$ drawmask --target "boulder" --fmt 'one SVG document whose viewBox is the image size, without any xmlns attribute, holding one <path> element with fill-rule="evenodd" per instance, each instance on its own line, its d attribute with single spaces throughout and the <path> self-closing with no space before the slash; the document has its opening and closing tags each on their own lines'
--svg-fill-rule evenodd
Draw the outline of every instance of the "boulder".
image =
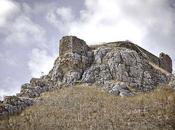
<svg viewBox="0 0 175 130">
<path fill-rule="evenodd" d="M 104 87 L 107 88 L 108 88 L 109 93 L 116 95 L 119 95 L 123 97 L 126 96 L 134 96 L 134 94 L 129 88 L 128 83 L 122 82 L 115 82 L 117 83 L 113 82 L 109 82 L 107 86 Z"/>
</svg>

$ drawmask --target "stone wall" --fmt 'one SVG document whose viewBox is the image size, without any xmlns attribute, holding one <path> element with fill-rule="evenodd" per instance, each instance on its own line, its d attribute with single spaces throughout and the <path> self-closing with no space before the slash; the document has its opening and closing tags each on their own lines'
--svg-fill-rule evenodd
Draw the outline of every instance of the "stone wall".
<svg viewBox="0 0 175 130">
<path fill-rule="evenodd" d="M 160 67 L 166 70 L 171 73 L 172 73 L 172 61 L 171 57 L 164 53 L 160 53 L 159 57 L 160 61 Z"/>
<path fill-rule="evenodd" d="M 59 46 L 59 56 L 61 56 L 67 53 L 76 53 L 80 55 L 87 55 L 87 52 L 91 49 L 86 45 L 85 41 L 78 38 L 74 36 L 67 36 L 63 37 L 60 41 Z"/>
<path fill-rule="evenodd" d="M 21 91 L 15 96 L 9 96 L 5 97 L 4 101 L 0 101 L 0 118 L 7 115 L 11 115 L 16 113 L 20 113 L 25 108 L 38 102 L 38 97 L 44 92 L 53 90 L 57 88 L 61 88 L 67 86 L 72 86 L 77 83 L 81 83 L 85 85 L 90 85 L 95 84 L 106 89 L 110 93 L 122 96 L 130 96 L 134 95 L 139 91 L 149 91 L 157 87 L 157 86 L 167 84 L 170 80 L 169 76 L 158 69 L 150 64 L 150 62 L 154 64 L 171 73 L 172 71 L 172 60 L 167 54 L 161 53 L 159 58 L 149 52 L 138 46 L 128 41 L 112 42 L 100 45 L 91 46 L 89 47 L 86 42 L 74 36 L 64 36 L 60 41 L 59 53 L 59 57 L 56 59 L 53 67 L 49 74 L 41 77 L 42 78 L 32 78 L 30 82 L 25 84 L 21 86 Z M 174 86 L 174 77 L 170 81 L 170 86 Z"/>
<path fill-rule="evenodd" d="M 92 50 L 94 50 L 98 48 L 103 46 L 106 47 L 120 47 L 129 49 L 134 50 L 145 58 L 152 63 L 153 63 L 159 67 L 170 73 L 172 73 L 172 62 L 171 57 L 170 57 L 166 54 L 162 53 L 161 52 L 159 57 L 158 57 L 144 49 L 137 45 L 129 41 L 119 41 L 117 42 L 113 42 L 107 43 L 100 45 L 92 45 L 90 46 Z"/>
</svg>

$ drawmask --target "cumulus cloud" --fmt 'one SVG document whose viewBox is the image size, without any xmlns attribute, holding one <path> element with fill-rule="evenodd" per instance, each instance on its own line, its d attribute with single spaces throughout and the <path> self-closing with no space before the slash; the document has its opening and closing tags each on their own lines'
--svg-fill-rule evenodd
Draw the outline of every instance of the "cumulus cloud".
<svg viewBox="0 0 175 130">
<path fill-rule="evenodd" d="M 66 33 L 69 29 L 71 26 L 71 22 L 72 22 L 74 17 L 72 12 L 71 8 L 67 7 L 60 7 L 49 11 L 46 16 L 46 20 L 51 24 L 57 28 L 60 32 L 62 32 Z"/>
<path fill-rule="evenodd" d="M 20 45 L 28 47 L 29 46 L 36 45 L 36 42 L 40 47 L 44 47 L 45 45 L 46 40 L 45 37 L 45 30 L 38 25 L 32 22 L 30 18 L 24 15 L 20 15 L 11 23 L 10 28 L 7 26 L 8 35 L 6 36 L 4 44 L 10 44 L 8 45 L 15 44 L 20 44 Z M 42 44 L 39 44 L 40 42 Z"/>
<path fill-rule="evenodd" d="M 175 13 L 174 15 L 175 8 L 173 8 L 171 0 L 148 0 L 144 1 L 136 0 L 126 0 L 125 2 L 122 0 L 85 0 L 85 8 L 80 11 L 80 15 L 78 19 L 74 17 L 74 16 L 70 8 L 66 7 L 59 7 L 52 10 L 47 14 L 47 19 L 49 23 L 57 27 L 58 31 L 64 32 L 70 35 L 75 35 L 85 40 L 90 44 L 96 44 L 100 42 L 106 42 L 124 40 L 129 40 L 139 45 L 153 53 L 158 56 L 160 52 L 164 52 L 169 54 L 173 58 L 173 62 L 175 59 L 174 52 L 175 48 L 174 44 L 175 40 L 174 36 L 175 34 Z"/>
<path fill-rule="evenodd" d="M 105 42 L 121 40 L 129 40 L 143 47 L 148 50 L 157 55 L 162 51 L 171 55 L 174 61 L 175 59 L 174 53 L 175 47 L 174 43 L 175 41 L 174 34 L 175 36 L 175 16 L 174 12 L 175 10 L 171 5 L 170 0 L 148 0 L 144 1 L 138 0 L 107 0 L 109 1 L 103 0 L 85 0 L 86 9 L 82 10 L 80 14 L 80 19 L 72 22 L 69 32 L 70 35 L 75 35 L 85 40 L 90 44 L 101 42 Z"/>
<path fill-rule="evenodd" d="M 25 4 L 21 4 L 13 1 L 7 0 L 2 0 L 0 3 L 0 11 L 2 10 L 1 5 L 5 12 L 0 13 L 0 45 L 1 46 L 0 51 L 0 63 L 1 67 L 0 80 L 1 84 L 0 89 L 0 96 L 5 95 L 12 95 L 15 93 L 19 92 L 21 85 L 22 84 L 30 80 L 31 76 L 38 77 L 40 76 L 41 72 L 47 73 L 50 69 L 48 64 L 53 65 L 52 62 L 54 61 L 52 53 L 49 53 L 50 43 L 47 37 L 46 29 L 37 23 L 32 15 L 33 15 L 32 7 Z"/>
<path fill-rule="evenodd" d="M 72 11 L 71 8 L 65 7 L 61 7 L 57 9 L 56 12 L 60 17 L 61 15 L 61 19 L 64 21 L 69 21 L 73 19 Z"/>
<path fill-rule="evenodd" d="M 70 29 L 69 33 L 72 34 L 77 35 L 84 38 L 90 42 L 106 41 L 117 40 L 124 40 L 129 39 L 137 43 L 144 42 L 144 38 L 150 33 L 154 33 L 154 31 L 161 31 L 162 35 L 166 35 L 173 31 L 174 24 L 174 20 L 173 16 L 174 16 L 173 10 L 169 6 L 167 1 L 163 0 L 153 0 L 155 1 L 149 0 L 145 1 L 135 0 L 127 0 L 124 2 L 121 0 L 108 0 L 110 1 L 102 0 L 86 0 L 86 9 L 81 11 L 81 15 L 80 20 L 74 22 L 74 23 Z"/>
<path fill-rule="evenodd" d="M 4 26 L 5 23 L 6 25 L 7 20 L 9 17 L 10 16 L 16 12 L 18 12 L 19 11 L 18 6 L 18 5 L 9 0 L 1 0 L 0 3 L 0 27 Z"/>
<path fill-rule="evenodd" d="M 7 76 L 5 79 L 0 78 L 1 85 L 0 94 L 0 99 L 1 101 L 4 97 L 5 96 L 6 96 L 10 94 L 11 95 L 15 95 L 16 93 L 20 91 L 20 87 L 18 86 L 21 86 L 21 83 L 14 78 L 12 77 Z"/>
<path fill-rule="evenodd" d="M 90 44 L 96 44 L 94 43 L 124 40 L 129 40 L 141 46 L 157 55 L 162 51 L 171 55 L 175 62 L 174 52 L 175 48 L 174 41 L 175 43 L 175 13 L 174 15 L 175 8 L 175 4 L 170 4 L 171 0 L 116 0 L 84 0 L 84 8 L 76 6 L 79 1 L 73 1 L 69 1 L 63 6 L 59 0 L 53 0 L 52 2 L 39 0 L 40 1 L 32 1 L 4 0 L 0 0 L 0 64 L 1 66 L 0 81 L 3 85 L 0 86 L 0 95 L 11 94 L 13 89 L 15 93 L 20 90 L 20 85 L 32 77 L 30 76 L 39 77 L 43 71 L 45 75 L 52 68 L 54 59 L 57 52 L 57 40 L 63 35 L 75 35 L 85 40 Z M 77 9 L 79 13 L 75 15 L 75 10 L 72 9 Z M 71 5 L 75 6 L 72 8 Z"/>
<path fill-rule="evenodd" d="M 32 56 L 31 54 L 30 60 L 28 64 L 29 68 L 31 72 L 32 77 L 39 77 L 44 74 L 48 74 L 48 73 L 51 69 L 53 67 L 54 59 L 57 57 L 53 56 L 49 56 L 47 52 L 48 51 L 37 49 L 38 48 L 34 48 L 32 51 Z"/>
</svg>

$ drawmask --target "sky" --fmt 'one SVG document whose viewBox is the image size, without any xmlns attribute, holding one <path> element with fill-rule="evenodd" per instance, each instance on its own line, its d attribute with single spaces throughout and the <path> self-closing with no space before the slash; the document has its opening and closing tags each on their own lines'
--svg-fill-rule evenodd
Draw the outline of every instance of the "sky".
<svg viewBox="0 0 175 130">
<path fill-rule="evenodd" d="M 165 52 L 171 56 L 174 64 L 175 64 L 175 12 L 175 0 L 94 0 L 0 0 L 0 76 L 0 98 L 2 98 L 6 95 L 12 95 L 20 91 L 21 85 L 27 82 L 29 82 L 32 77 L 39 77 L 43 74 L 47 74 L 53 66 L 54 61 L 58 55 L 59 40 L 65 35 L 74 35 L 85 40 L 89 44 L 97 44 L 105 42 L 124 40 L 129 40 L 148 50 L 149 51 L 158 56 L 160 52 Z M 175 65 L 174 66 L 175 71 Z"/>
</svg>

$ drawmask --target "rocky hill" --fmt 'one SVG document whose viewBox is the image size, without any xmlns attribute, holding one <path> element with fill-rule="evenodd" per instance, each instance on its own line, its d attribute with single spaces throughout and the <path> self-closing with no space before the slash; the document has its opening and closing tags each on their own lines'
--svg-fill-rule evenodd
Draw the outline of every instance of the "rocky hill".
<svg viewBox="0 0 175 130">
<path fill-rule="evenodd" d="M 80 85 L 87 86 L 97 86 L 109 93 L 116 96 L 133 96 L 143 92 L 151 91 L 160 86 L 169 86 L 175 89 L 175 79 L 172 73 L 172 60 L 167 54 L 161 53 L 159 57 L 156 56 L 147 51 L 135 44 L 128 41 L 122 41 L 106 43 L 99 45 L 88 46 L 85 41 L 78 38 L 74 36 L 65 36 L 60 40 L 59 47 L 59 57 L 56 59 L 53 67 L 49 74 L 41 77 L 42 78 L 32 78 L 30 83 L 23 84 L 21 88 L 21 92 L 14 96 L 6 96 L 0 105 L 0 117 L 5 117 L 16 113 L 20 113 L 23 109 L 36 103 L 40 102 L 39 98 L 42 93 L 48 91 L 52 91 L 64 88 L 65 87 Z"/>
</svg>

